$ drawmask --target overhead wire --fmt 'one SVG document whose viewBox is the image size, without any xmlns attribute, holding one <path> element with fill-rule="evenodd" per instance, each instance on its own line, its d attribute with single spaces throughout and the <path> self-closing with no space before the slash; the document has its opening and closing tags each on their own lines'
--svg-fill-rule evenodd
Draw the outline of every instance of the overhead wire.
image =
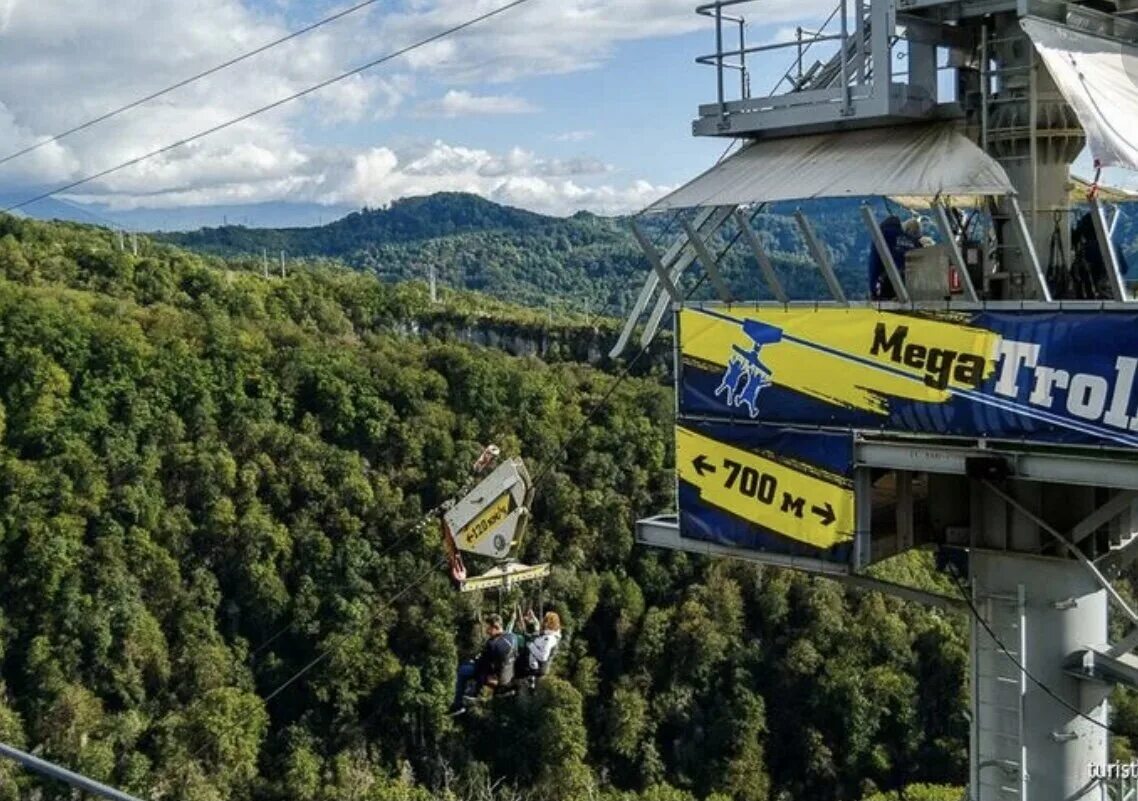
<svg viewBox="0 0 1138 801">
<path fill-rule="evenodd" d="M 267 704 L 316 667 L 342 645 L 343 641 L 335 642 L 323 649 L 311 660 L 298 670 L 292 674 L 261 699 L 263 703 Z M 387 598 L 377 607 L 377 611 L 391 606 L 396 601 L 420 585 L 433 573 L 445 563 L 445 558 L 430 565 L 428 569 L 419 574 L 395 593 Z M 190 754 L 190 760 L 196 759 L 213 744 L 206 742 Z M 273 637 L 273 639 L 282 634 L 283 630 Z"/>
<path fill-rule="evenodd" d="M 441 40 L 527 3 L 532 0 L 514 0 L 504 5 L 478 15 L 361 65 L 299 91 L 169 144 L 132 158 L 7 207 L 3 211 L 10 212 L 71 190 L 189 144 L 302 98 L 347 79 Z"/>
<path fill-rule="evenodd" d="M 193 141 L 306 95 L 351 76 L 439 40 L 526 3 L 531 0 L 515 0 L 505 5 L 482 14 L 370 62 L 312 87 L 173 144 L 136 158 L 117 166 L 6 209 L 10 211 L 114 172 Z M 306 675 L 335 651 L 343 642 L 333 642 L 262 698 L 262 702 L 267 704 Z M 433 563 L 424 571 L 383 602 L 379 608 L 386 608 L 417 587 L 447 561 L 442 559 Z M 252 653 L 256 655 L 290 629 L 291 624 L 276 632 L 258 646 Z M 381 553 L 387 553 L 421 527 L 423 523 L 422 519 Z M 190 757 L 197 758 L 208 746 L 207 742 Z M 437 511 L 437 507 L 424 515 L 424 519 Z"/>
<path fill-rule="evenodd" d="M 564 455 L 584 430 L 608 404 L 615 393 L 630 374 L 635 365 L 650 349 L 650 344 L 642 347 L 633 359 L 627 363 L 624 369 L 602 398 L 562 445 L 554 458 L 537 474 L 532 485 L 535 489 L 550 473 L 555 462 Z M 443 506 L 439 505 L 423 514 L 418 522 L 411 526 L 400 536 L 380 552 L 380 557 L 391 552 L 400 544 L 419 531 Z M 264 698 L 266 703 L 326 658 L 331 648 L 320 654 L 284 683 Z M 677 211 L 656 240 L 657 247 L 667 235 L 679 216 Z M 281 636 L 290 628 L 291 624 L 273 635 L 254 651 L 254 655 Z M 739 230 L 733 238 L 717 255 L 719 259 L 732 248 L 742 234 Z M 687 293 L 684 299 L 688 301 L 706 280 L 706 273 Z M 421 576 L 414 584 L 426 578 L 429 573 L 446 562 L 445 558 Z M 720 156 L 717 163 L 723 160 L 732 148 L 732 143 Z M 389 604 L 410 589 L 410 585 L 387 602 Z"/>
<path fill-rule="evenodd" d="M 298 38 L 319 28 L 341 19 L 377 3 L 380 0 L 365 0 L 281 37 L 147 95 L 132 101 L 0 158 L 0 166 L 11 161 L 106 121 L 226 69 Z"/>
<path fill-rule="evenodd" d="M 951 567 L 948 572 L 959 590 L 963 599 L 973 616 L 1000 650 L 1024 676 L 1048 696 L 1070 712 L 1115 736 L 1131 738 L 1138 736 L 1134 733 L 1120 731 L 1085 713 L 1062 697 L 1028 670 L 1023 661 L 1009 650 L 977 608 L 971 594 L 955 569 Z"/>
<path fill-rule="evenodd" d="M 625 366 L 617 378 L 581 423 L 573 430 L 568 438 L 555 453 L 552 459 L 548 460 L 533 481 L 534 488 L 553 471 L 554 467 L 567 452 L 576 440 L 608 404 L 641 358 L 648 353 L 651 347 L 651 341 L 641 347 L 637 353 Z M 717 253 L 716 262 L 720 259 L 735 245 L 742 234 L 741 230 Z M 685 294 L 683 300 L 687 301 L 701 288 L 707 279 L 707 275 L 705 271 L 697 283 Z M 756 215 L 762 210 L 761 206 Z"/>
<path fill-rule="evenodd" d="M 305 675 L 333 653 L 343 643 L 334 643 L 323 650 L 307 664 L 290 676 L 262 699 L 266 704 L 278 696 L 286 689 Z M 382 609 L 388 607 L 420 584 L 446 562 L 445 558 L 433 564 L 427 569 L 393 595 L 386 599 L 377 609 Z"/>
</svg>

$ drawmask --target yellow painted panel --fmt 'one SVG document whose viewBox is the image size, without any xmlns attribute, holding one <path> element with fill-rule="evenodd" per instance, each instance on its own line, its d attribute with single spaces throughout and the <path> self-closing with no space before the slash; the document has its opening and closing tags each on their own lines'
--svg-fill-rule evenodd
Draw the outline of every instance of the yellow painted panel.
<svg viewBox="0 0 1138 801">
<path fill-rule="evenodd" d="M 854 495 L 852 490 L 799 471 L 789 466 L 704 436 L 679 425 L 676 430 L 677 464 L 680 479 L 697 488 L 703 501 L 735 516 L 759 525 L 788 538 L 820 548 L 828 548 L 853 540 L 855 526 Z"/>
<path fill-rule="evenodd" d="M 838 406 L 885 414 L 887 397 L 937 403 L 948 401 L 950 388 L 975 389 L 975 385 L 960 380 L 961 357 L 984 362 L 974 377 L 976 384 L 995 370 L 1000 335 L 943 317 L 938 319 L 866 309 L 726 309 L 716 313 L 691 308 L 680 311 L 680 344 L 683 357 L 725 367 L 737 350 L 753 352 L 754 342 L 744 332 L 742 323 L 754 320 L 782 331 L 782 341 L 761 346 L 761 360 L 770 370 L 773 383 Z M 892 341 L 904 327 L 903 347 L 874 349 L 875 339 L 883 336 Z M 950 365 L 944 386 L 937 386 L 936 376 L 946 364 Z"/>
<path fill-rule="evenodd" d="M 505 493 L 496 500 L 459 532 L 457 538 L 466 548 L 474 548 L 485 539 L 492 535 L 499 525 L 506 520 L 511 510 L 512 498 L 509 493 Z"/>
</svg>

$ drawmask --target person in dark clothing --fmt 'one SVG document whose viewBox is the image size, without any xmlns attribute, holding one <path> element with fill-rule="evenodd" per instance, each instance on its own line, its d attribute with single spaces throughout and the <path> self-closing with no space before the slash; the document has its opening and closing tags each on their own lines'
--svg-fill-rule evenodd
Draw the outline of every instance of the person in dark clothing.
<svg viewBox="0 0 1138 801">
<path fill-rule="evenodd" d="M 464 711 L 463 698 L 469 695 L 477 696 L 484 686 L 505 688 L 512 683 L 516 656 L 516 643 L 514 637 L 505 631 L 502 619 L 499 615 L 490 615 L 487 619 L 486 630 L 487 639 L 477 659 L 462 662 L 458 667 L 454 700 L 450 710 L 451 714 L 460 714 Z M 469 684 L 473 684 L 473 688 L 468 690 Z"/>
<path fill-rule="evenodd" d="M 1076 297 L 1080 299 L 1106 299 L 1113 296 L 1106 267 L 1094 226 L 1092 212 L 1088 211 L 1082 215 L 1072 230 L 1072 253 L 1073 257 L 1071 271 Z M 1120 274 L 1124 276 L 1128 275 L 1128 263 L 1116 241 L 1114 248 Z"/>
<path fill-rule="evenodd" d="M 886 244 L 903 279 L 905 267 L 905 253 L 918 246 L 918 242 L 906 233 L 900 220 L 896 215 L 891 215 L 880 223 L 880 228 Z M 885 266 L 875 246 L 871 243 L 868 261 L 869 292 L 871 300 L 890 300 L 896 298 L 896 292 L 885 270 Z"/>
</svg>

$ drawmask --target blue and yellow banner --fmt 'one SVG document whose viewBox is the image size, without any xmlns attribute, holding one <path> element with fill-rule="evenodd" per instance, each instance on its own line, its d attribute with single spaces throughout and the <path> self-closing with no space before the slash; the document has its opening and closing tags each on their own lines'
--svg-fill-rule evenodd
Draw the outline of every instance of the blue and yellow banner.
<svg viewBox="0 0 1138 801">
<path fill-rule="evenodd" d="M 743 426 L 700 422 L 681 422 L 676 429 L 680 523 L 683 536 L 755 551 L 849 563 L 852 557 L 855 521 L 852 476 L 852 435 L 845 433 L 788 430 L 766 425 Z"/>
<path fill-rule="evenodd" d="M 1056 444 L 1138 447 L 1138 398 L 1134 397 L 1138 362 L 1138 314 L 1127 312 L 891 312 L 872 308 L 800 309 L 782 308 L 681 309 L 678 324 L 682 359 L 679 413 L 751 423 L 876 430 L 935 435 L 1025 440 Z"/>
</svg>

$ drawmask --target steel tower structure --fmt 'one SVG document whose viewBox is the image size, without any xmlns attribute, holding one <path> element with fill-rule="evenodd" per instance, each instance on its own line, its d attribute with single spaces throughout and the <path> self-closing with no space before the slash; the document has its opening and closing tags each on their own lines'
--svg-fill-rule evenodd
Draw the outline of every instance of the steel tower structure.
<svg viewBox="0 0 1138 801">
<path fill-rule="evenodd" d="M 763 21 L 763 0 L 715 0 L 696 9 L 714 22 L 716 50 L 697 60 L 715 71 L 715 98 L 698 109 L 694 135 L 741 139 L 742 150 L 648 209 L 678 213 L 685 233 L 662 254 L 634 227 L 652 268 L 613 355 L 624 351 L 642 314 L 649 312 L 641 343 L 650 342 L 669 306 L 677 312 L 677 512 L 639 522 L 638 539 L 644 544 L 786 566 L 965 610 L 961 598 L 944 598 L 877 583 L 862 572 L 869 565 L 910 548 L 929 547 L 966 554 L 972 623 L 969 801 L 1106 799 L 1109 786 L 1091 772 L 1108 761 L 1107 696 L 1116 682 L 1138 686 L 1138 615 L 1109 584 L 1138 554 L 1138 409 L 1133 398 L 1138 347 L 1129 327 L 1138 322 L 1110 235 L 1113 225 L 1096 185 L 1082 193 L 1105 269 L 1105 295 L 1093 302 L 1064 299 L 1049 273 L 1072 262 L 1071 165 L 1088 144 L 1097 166 L 1138 167 L 1138 5 L 1134 0 L 843 0 L 823 25 L 783 43 L 748 45 L 746 20 Z M 821 298 L 791 298 L 749 213 L 777 200 L 870 195 L 923 196 L 942 242 L 899 265 L 869 206 L 861 214 L 895 292 L 895 300 L 867 304 L 852 299 L 823 240 L 801 209 L 795 215 L 802 239 L 828 290 Z M 711 242 L 728 227 L 756 265 L 756 298 L 733 297 Z M 720 300 L 716 303 L 688 303 L 679 289 L 686 269 L 699 263 Z M 970 195 L 984 221 L 985 237 L 972 236 L 953 204 Z M 1108 603 L 1127 618 L 1132 633 L 1112 645 L 1108 640 Z M 754 91 L 774 55 L 784 57 L 772 92 Z M 830 387 L 810 372 L 833 369 Z"/>
</svg>

